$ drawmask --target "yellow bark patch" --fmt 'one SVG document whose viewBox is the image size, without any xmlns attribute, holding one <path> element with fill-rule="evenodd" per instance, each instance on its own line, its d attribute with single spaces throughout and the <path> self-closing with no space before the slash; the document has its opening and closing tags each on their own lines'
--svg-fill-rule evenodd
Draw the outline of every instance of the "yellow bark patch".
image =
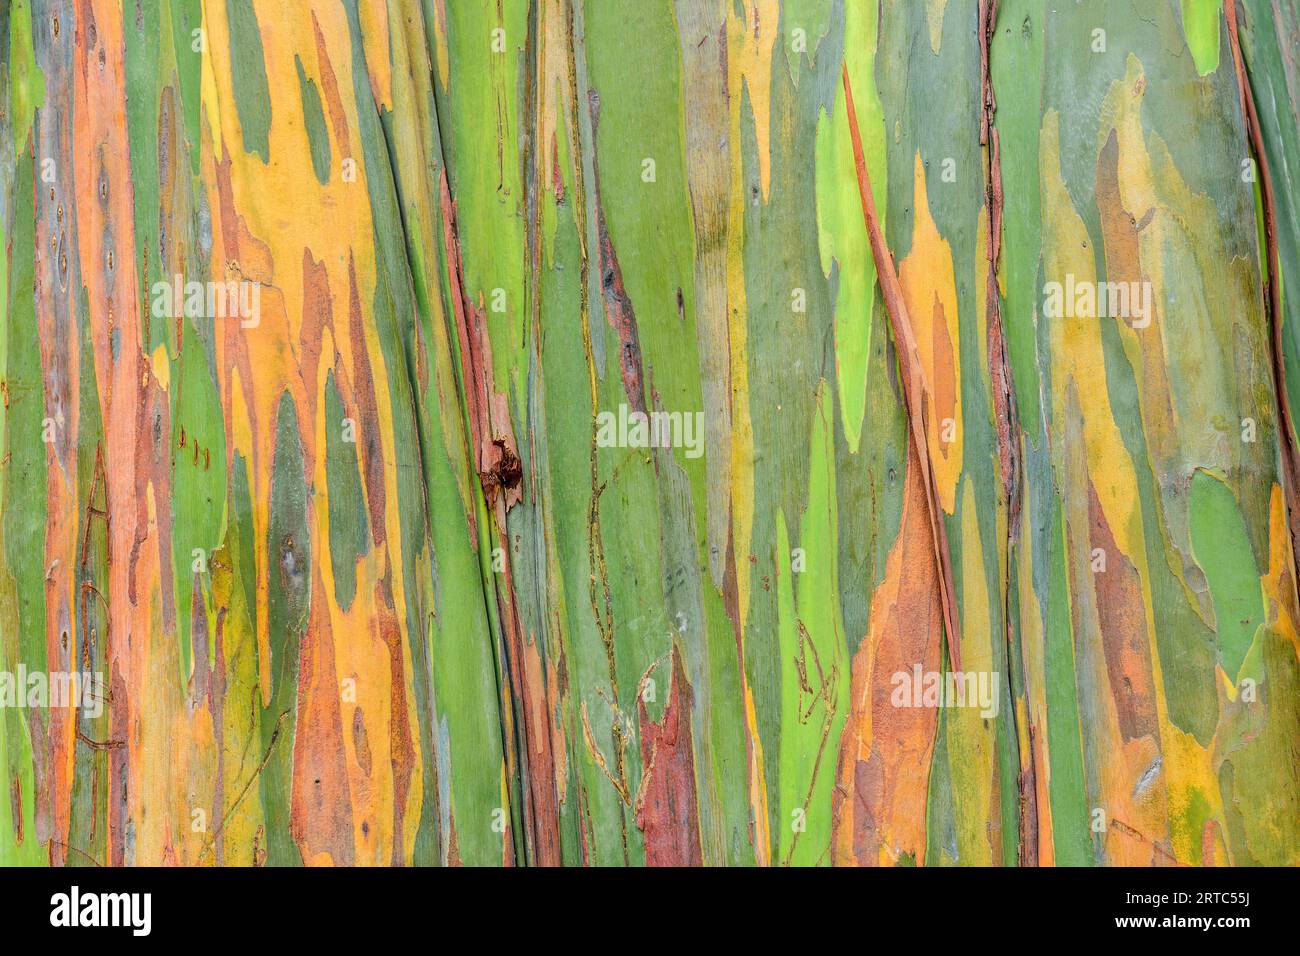
<svg viewBox="0 0 1300 956">
<path fill-rule="evenodd" d="M 958 310 L 953 259 L 950 244 L 940 234 L 931 214 L 924 167 L 918 151 L 914 169 L 915 210 L 911 250 L 899 265 L 899 278 L 932 401 L 926 413 L 927 443 L 941 505 L 948 514 L 954 514 L 956 485 L 962 468 L 963 448 L 961 381 L 958 347 Z"/>
<path fill-rule="evenodd" d="M 941 47 L 943 21 L 948 0 L 926 0 L 926 11 L 931 49 L 934 54 L 939 54 Z"/>
<path fill-rule="evenodd" d="M 732 80 L 730 87 L 733 117 L 738 117 L 742 85 L 746 88 L 752 105 L 762 196 L 766 201 L 770 187 L 770 137 L 772 52 L 780 19 L 780 6 L 778 0 L 745 0 L 742 17 L 735 16 L 734 9 L 728 20 L 728 35 L 731 41 L 728 52 L 728 62 Z M 736 144 L 740 144 L 738 124 L 733 123 L 733 137 Z"/>
</svg>

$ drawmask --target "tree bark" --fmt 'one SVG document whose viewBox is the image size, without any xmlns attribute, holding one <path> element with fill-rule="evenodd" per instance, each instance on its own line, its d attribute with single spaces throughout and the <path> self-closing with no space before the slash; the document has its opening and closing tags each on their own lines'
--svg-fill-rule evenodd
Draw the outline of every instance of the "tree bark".
<svg viewBox="0 0 1300 956">
<path fill-rule="evenodd" d="M 9 0 L 0 13 L 0 797 L 0 864 L 371 865 L 1191 865 L 1300 864 L 1299 440 L 1291 413 L 1300 390 L 1300 9 L 1294 0 L 1110 0 L 1046 8 L 1034 0 L 385 0 Z M 86 673 L 89 693 L 57 701 L 53 676 Z M 40 674 L 50 698 L 30 705 L 17 675 Z"/>
</svg>

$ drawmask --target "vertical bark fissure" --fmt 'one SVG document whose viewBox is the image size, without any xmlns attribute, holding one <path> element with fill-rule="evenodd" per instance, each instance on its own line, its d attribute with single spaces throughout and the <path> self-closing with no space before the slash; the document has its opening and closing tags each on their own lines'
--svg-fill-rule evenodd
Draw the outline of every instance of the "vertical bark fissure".
<svg viewBox="0 0 1300 956">
<path fill-rule="evenodd" d="M 1300 453 L 1297 449 L 1295 428 L 1286 385 L 1281 323 L 1283 319 L 1279 271 L 1281 263 L 1278 244 L 1274 187 L 1253 92 L 1241 50 L 1235 0 L 1226 0 L 1224 10 L 1249 146 L 1254 156 L 1259 174 L 1260 198 L 1263 211 L 1266 272 L 1266 307 L 1270 322 L 1272 374 L 1279 416 L 1280 447 L 1284 476 L 1284 489 L 1292 546 L 1293 568 L 1300 569 Z M 1291 585 L 1297 589 L 1294 572 Z"/>
<path fill-rule="evenodd" d="M 996 105 L 990 66 L 991 47 L 998 16 L 998 0 L 980 0 L 981 91 L 981 143 L 986 153 L 986 200 L 989 218 L 986 289 L 987 317 L 987 345 L 998 446 L 999 469 L 1007 516 L 1006 539 L 1002 543 L 1001 605 L 1012 701 L 1011 718 L 1020 771 L 1017 780 L 1019 813 L 1018 862 L 1022 865 L 1038 865 L 1038 828 L 1033 737 L 1013 699 L 1017 691 L 1024 692 L 1024 664 L 1013 624 L 1011 594 L 1014 558 L 1019 532 L 1022 498 L 1019 421 L 1014 386 L 1002 320 L 998 275 L 1001 247 L 1003 200 L 999 137 L 995 123 Z M 1024 753 L 1026 743 L 1031 752 Z"/>
<path fill-rule="evenodd" d="M 475 347 L 473 335 L 477 330 L 468 328 L 469 313 L 474 307 L 464 292 L 464 277 L 455 205 L 451 197 L 448 170 L 444 164 L 440 179 L 444 241 L 455 329 L 452 338 L 460 347 L 459 370 L 469 438 L 478 448 L 469 452 L 474 458 L 472 464 L 481 481 L 476 497 L 487 492 L 479 462 L 480 437 L 487 425 L 488 410 L 475 404 L 483 375 L 492 369 L 481 360 L 481 350 Z M 514 721 L 506 709 L 511 702 L 510 658 L 503 637 L 498 633 L 493 641 L 493 653 L 496 663 L 497 696 L 503 710 L 500 733 L 508 771 L 518 780 L 518 762 Z M 492 596 L 484 576 L 481 594 L 487 619 L 500 627 L 499 618 L 491 613 Z M 481 548 L 490 530 L 479 531 L 473 508 L 468 512 L 476 545 Z M 490 507 L 481 496 L 476 504 L 482 505 L 485 517 Z M 522 826 L 522 821 L 511 821 L 517 826 Z"/>
</svg>

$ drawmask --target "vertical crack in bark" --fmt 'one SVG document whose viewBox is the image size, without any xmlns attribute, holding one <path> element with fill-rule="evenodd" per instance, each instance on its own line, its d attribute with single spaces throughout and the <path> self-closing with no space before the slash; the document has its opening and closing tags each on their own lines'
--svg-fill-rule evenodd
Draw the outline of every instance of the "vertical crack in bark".
<svg viewBox="0 0 1300 956">
<path fill-rule="evenodd" d="M 841 71 L 860 198 L 865 222 L 902 371 L 904 398 L 908 416 L 911 440 L 915 447 L 925 489 L 931 529 L 932 548 L 938 570 L 941 600 L 950 661 L 954 670 L 960 670 L 959 629 L 947 536 L 927 443 L 927 410 L 933 402 L 931 387 L 927 381 L 894 263 L 885 241 L 876 211 L 853 100 L 847 65 L 843 65 Z"/>
<path fill-rule="evenodd" d="M 499 498 L 494 502 L 500 547 L 506 555 L 505 572 L 497 579 L 498 601 L 512 656 L 511 674 L 520 730 L 520 789 L 525 811 L 526 860 L 529 865 L 558 866 L 561 862 L 558 800 L 550 727 L 546 715 L 546 690 L 538 681 L 539 674 L 529 666 L 524 646 L 543 639 L 540 635 L 529 636 L 520 613 L 509 537 L 508 508 Z M 536 279 L 541 273 L 542 224 L 537 186 L 541 144 L 538 140 L 540 100 L 540 58 L 542 54 L 537 9 L 530 7 L 524 60 L 522 126 L 521 177 L 525 185 L 526 245 L 530 274 L 535 278 L 528 286 L 535 344 L 540 342 L 540 293 Z M 537 445 L 530 439 L 527 450 L 533 485 L 529 499 L 537 503 Z M 522 495 L 523 463 L 516 457 L 514 481 Z M 540 365 L 540 343 L 536 351 Z"/>
<path fill-rule="evenodd" d="M 1022 479 L 1020 453 L 1020 427 L 1000 305 L 998 270 L 1001 252 L 1003 197 L 1000 161 L 999 133 L 995 125 L 996 101 L 991 77 L 990 50 L 998 12 L 998 0 L 980 0 L 981 104 L 981 144 L 986 152 L 986 200 L 988 211 L 987 346 L 998 447 L 999 470 L 1007 509 L 1007 534 L 1004 546 L 1001 602 L 1008 669 L 1013 671 L 1011 717 L 1020 770 L 1017 782 L 1019 816 L 1018 861 L 1022 865 L 1038 865 L 1038 821 L 1033 730 L 1023 722 L 1014 701 L 1015 687 L 1024 688 L 1024 665 L 1012 623 L 1011 598 L 1014 553 L 1018 537 L 1022 502 Z"/>
<path fill-rule="evenodd" d="M 480 479 L 484 512 L 490 511 L 496 516 L 497 538 L 505 556 L 506 575 L 510 574 L 508 540 L 504 535 L 505 513 L 509 505 L 501 494 L 491 495 L 485 462 L 492 454 L 484 449 L 495 448 L 499 456 L 507 449 L 491 442 L 492 409 L 489 397 L 494 391 L 490 382 L 492 367 L 490 352 L 485 356 L 486 336 L 482 315 L 465 293 L 464 275 L 455 203 L 452 197 L 448 170 L 445 164 L 440 173 L 440 201 L 443 218 L 443 237 L 456 337 L 460 348 L 459 370 L 470 432 L 474 465 Z M 497 691 L 502 713 L 501 739 L 510 787 L 512 810 L 515 800 L 523 801 L 521 759 L 527 759 L 519 744 L 518 718 L 514 711 L 515 688 L 520 686 L 517 671 L 517 656 L 510 647 L 508 626 L 491 608 L 495 590 L 484 579 L 482 593 L 489 624 L 496 631 L 493 650 L 497 663 Z M 473 507 L 466 511 L 472 538 L 479 548 L 492 532 L 491 527 L 480 533 Z M 512 811 L 512 827 L 518 827 L 521 833 L 527 833 L 527 810 L 516 816 Z M 506 857 L 513 863 L 514 849 L 507 840 Z M 515 447 L 512 433 L 509 438 L 509 447 Z"/>
<path fill-rule="evenodd" d="M 1265 256 L 1267 263 L 1266 304 L 1271 330 L 1271 353 L 1273 378 L 1279 415 L 1280 445 L 1284 476 L 1284 489 L 1292 546 L 1293 569 L 1300 570 L 1300 457 L 1296 445 L 1296 434 L 1286 384 L 1281 325 L 1283 318 L 1279 271 L 1280 265 L 1274 188 L 1253 93 L 1242 55 L 1237 21 L 1236 0 L 1226 0 L 1224 10 L 1249 144 L 1257 163 L 1264 223 Z M 1296 586 L 1294 571 L 1291 583 Z"/>
</svg>

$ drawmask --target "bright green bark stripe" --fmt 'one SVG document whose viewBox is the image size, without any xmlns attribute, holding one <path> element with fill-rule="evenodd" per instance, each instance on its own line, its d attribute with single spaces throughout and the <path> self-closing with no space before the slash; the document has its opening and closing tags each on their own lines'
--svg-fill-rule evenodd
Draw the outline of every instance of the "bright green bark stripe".
<svg viewBox="0 0 1300 956">
<path fill-rule="evenodd" d="M 1199 73 L 1203 75 L 1213 72 L 1218 67 L 1221 46 L 1222 14 L 1222 0 L 1181 0 L 1183 26 L 1187 44 L 1192 53 Z"/>
</svg>

